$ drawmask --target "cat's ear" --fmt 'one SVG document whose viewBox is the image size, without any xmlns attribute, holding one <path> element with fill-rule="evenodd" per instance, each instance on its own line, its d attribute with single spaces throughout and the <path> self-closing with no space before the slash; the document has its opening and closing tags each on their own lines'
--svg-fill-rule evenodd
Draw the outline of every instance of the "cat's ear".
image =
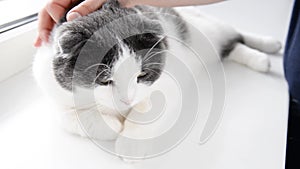
<svg viewBox="0 0 300 169">
<path fill-rule="evenodd" d="M 65 31 L 59 34 L 55 40 L 58 49 L 61 54 L 66 54 L 71 53 L 75 50 L 78 49 L 79 45 L 82 45 L 87 40 L 82 33 L 73 31 Z"/>
<path fill-rule="evenodd" d="M 68 38 L 66 36 L 62 35 L 60 36 L 56 39 L 56 43 L 60 53 L 62 54 L 67 53 L 68 53 L 68 51 L 65 45 L 65 38 Z"/>
</svg>

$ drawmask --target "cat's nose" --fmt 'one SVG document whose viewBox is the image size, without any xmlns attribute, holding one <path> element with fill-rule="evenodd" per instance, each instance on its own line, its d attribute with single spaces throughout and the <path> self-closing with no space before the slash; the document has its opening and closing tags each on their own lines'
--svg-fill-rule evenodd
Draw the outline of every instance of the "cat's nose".
<svg viewBox="0 0 300 169">
<path fill-rule="evenodd" d="M 127 105 L 130 105 L 132 102 L 132 100 L 130 99 L 120 99 L 120 101 Z"/>
</svg>

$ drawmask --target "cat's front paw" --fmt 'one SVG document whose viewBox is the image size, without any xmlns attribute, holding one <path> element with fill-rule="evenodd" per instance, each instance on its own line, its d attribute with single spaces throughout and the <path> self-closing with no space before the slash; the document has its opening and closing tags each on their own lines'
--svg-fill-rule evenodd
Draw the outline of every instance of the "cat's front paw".
<svg viewBox="0 0 300 169">
<path fill-rule="evenodd" d="M 256 57 L 252 62 L 250 66 L 253 69 L 260 72 L 269 72 L 269 71 L 271 67 L 271 62 L 269 56 L 265 54 L 262 53 L 258 55 L 260 57 Z"/>
<path fill-rule="evenodd" d="M 271 37 L 268 37 L 264 39 L 262 44 L 262 48 L 263 47 L 265 52 L 271 54 L 273 54 L 277 53 L 281 50 L 282 46 L 281 42 Z"/>
<path fill-rule="evenodd" d="M 105 141 L 111 141 L 116 139 L 123 128 L 123 125 L 117 116 L 107 115 L 103 115 L 97 111 L 88 111 L 72 110 L 70 111 L 63 111 L 61 117 L 61 124 L 64 129 L 68 132 L 74 134 L 84 137 L 89 137 L 87 138 Z"/>
</svg>

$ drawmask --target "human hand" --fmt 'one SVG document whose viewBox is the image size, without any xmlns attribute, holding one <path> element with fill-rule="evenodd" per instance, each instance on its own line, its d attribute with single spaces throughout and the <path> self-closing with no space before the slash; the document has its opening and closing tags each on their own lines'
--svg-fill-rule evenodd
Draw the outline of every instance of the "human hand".
<svg viewBox="0 0 300 169">
<path fill-rule="evenodd" d="M 59 20 L 61 18 L 62 18 L 66 11 L 80 0 L 50 0 L 44 8 L 40 11 L 38 19 L 38 35 L 35 41 L 34 46 L 39 48 L 42 44 L 42 42 L 48 42 L 50 33 L 54 26 Z M 84 16 L 100 8 L 101 6 L 106 0 L 85 0 L 78 5 L 71 9 L 67 14 L 67 21 L 70 21 L 81 16 Z M 121 4 L 128 0 L 122 0 Z"/>
</svg>

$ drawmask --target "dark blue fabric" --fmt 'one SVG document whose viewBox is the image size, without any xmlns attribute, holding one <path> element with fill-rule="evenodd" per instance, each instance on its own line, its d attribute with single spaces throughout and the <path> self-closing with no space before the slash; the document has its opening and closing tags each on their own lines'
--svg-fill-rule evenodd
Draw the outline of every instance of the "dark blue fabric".
<svg viewBox="0 0 300 169">
<path fill-rule="evenodd" d="M 300 169 L 300 164 L 299 160 L 300 154 L 300 122 L 299 109 L 299 105 L 293 101 L 295 99 L 290 98 L 289 116 L 288 123 L 287 143 L 286 150 L 286 158 L 285 169 Z"/>
<path fill-rule="evenodd" d="M 293 11 L 287 40 L 286 45 L 284 60 L 284 66 L 285 76 L 289 86 L 289 91 L 292 98 L 296 101 L 300 101 L 300 16 L 299 18 L 300 12 L 300 1 L 296 0 L 295 3 Z"/>
<path fill-rule="evenodd" d="M 285 76 L 287 80 L 289 86 L 290 98 L 288 126 L 287 140 L 286 155 L 286 162 L 285 169 L 300 169 L 300 164 L 299 160 L 300 154 L 300 15 L 300 0 L 296 0 L 294 6 L 287 40 L 286 45 L 284 57 L 284 66 Z"/>
</svg>

